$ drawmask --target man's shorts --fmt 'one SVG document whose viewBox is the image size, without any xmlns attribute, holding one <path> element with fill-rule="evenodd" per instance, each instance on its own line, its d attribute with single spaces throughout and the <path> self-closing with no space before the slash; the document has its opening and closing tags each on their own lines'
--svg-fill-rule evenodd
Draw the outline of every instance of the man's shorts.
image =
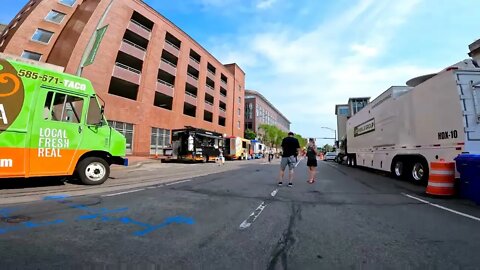
<svg viewBox="0 0 480 270">
<path fill-rule="evenodd" d="M 295 157 L 293 156 L 289 156 L 291 157 L 282 157 L 280 165 L 281 166 L 281 170 L 284 171 L 288 164 L 289 169 L 292 170 L 294 169 L 295 165 Z"/>
</svg>

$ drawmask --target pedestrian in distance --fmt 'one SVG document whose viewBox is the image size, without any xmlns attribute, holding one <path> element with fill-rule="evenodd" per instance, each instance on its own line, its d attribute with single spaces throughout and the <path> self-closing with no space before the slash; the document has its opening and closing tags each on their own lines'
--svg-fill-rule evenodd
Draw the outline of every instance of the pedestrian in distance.
<svg viewBox="0 0 480 270">
<path fill-rule="evenodd" d="M 282 186 L 283 182 L 284 172 L 287 166 L 289 167 L 289 182 L 288 186 L 293 188 L 293 177 L 296 160 L 296 155 L 300 150 L 300 146 L 298 140 L 294 136 L 294 132 L 289 132 L 287 137 L 284 138 L 281 145 L 282 149 L 282 156 L 280 164 L 280 172 L 279 177 L 278 186 Z"/>
<path fill-rule="evenodd" d="M 269 151 L 268 158 L 268 162 L 271 162 L 272 158 L 273 160 L 274 154 L 273 156 L 273 151 L 271 148 Z"/>
<path fill-rule="evenodd" d="M 308 183 L 312 184 L 315 182 L 315 178 L 317 163 L 317 157 L 316 159 L 317 153 L 317 148 L 315 144 L 314 138 L 310 138 L 307 146 L 307 150 L 306 154 L 307 158 L 307 165 L 309 172 L 309 178 Z"/>
</svg>

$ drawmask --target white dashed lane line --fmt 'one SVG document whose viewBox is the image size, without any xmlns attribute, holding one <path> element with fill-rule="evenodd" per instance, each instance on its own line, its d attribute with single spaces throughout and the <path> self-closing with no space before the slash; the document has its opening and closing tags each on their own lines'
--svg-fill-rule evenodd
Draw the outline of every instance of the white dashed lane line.
<svg viewBox="0 0 480 270">
<path fill-rule="evenodd" d="M 260 215 L 266 207 L 267 205 L 264 200 L 262 203 L 251 213 L 249 217 L 240 224 L 239 228 L 242 230 L 250 227 L 253 223 Z M 279 190 L 278 189 L 274 189 L 270 194 L 273 198 L 277 194 Z"/>
</svg>

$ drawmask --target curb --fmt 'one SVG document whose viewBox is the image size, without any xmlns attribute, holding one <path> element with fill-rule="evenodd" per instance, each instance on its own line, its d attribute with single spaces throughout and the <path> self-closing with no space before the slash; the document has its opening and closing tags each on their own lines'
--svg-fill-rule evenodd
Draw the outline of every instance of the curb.
<svg viewBox="0 0 480 270">
<path fill-rule="evenodd" d="M 131 165 L 127 166 L 121 166 L 121 165 L 113 167 L 116 168 L 113 170 L 123 170 L 136 169 L 141 167 L 145 164 L 149 164 L 152 163 L 157 162 L 157 160 L 156 160 L 150 159 L 152 160 L 147 160 L 135 163 Z M 158 160 L 159 163 L 161 161 L 159 160 Z"/>
</svg>

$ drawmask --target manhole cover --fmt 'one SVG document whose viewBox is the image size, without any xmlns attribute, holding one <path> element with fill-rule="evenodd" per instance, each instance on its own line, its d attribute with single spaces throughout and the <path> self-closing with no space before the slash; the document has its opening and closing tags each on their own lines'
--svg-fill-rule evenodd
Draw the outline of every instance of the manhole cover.
<svg viewBox="0 0 480 270">
<path fill-rule="evenodd" d="M 1 221 L 8 223 L 19 223 L 28 221 L 32 218 L 25 216 L 11 216 L 9 217 L 4 217 L 0 218 Z"/>
</svg>

